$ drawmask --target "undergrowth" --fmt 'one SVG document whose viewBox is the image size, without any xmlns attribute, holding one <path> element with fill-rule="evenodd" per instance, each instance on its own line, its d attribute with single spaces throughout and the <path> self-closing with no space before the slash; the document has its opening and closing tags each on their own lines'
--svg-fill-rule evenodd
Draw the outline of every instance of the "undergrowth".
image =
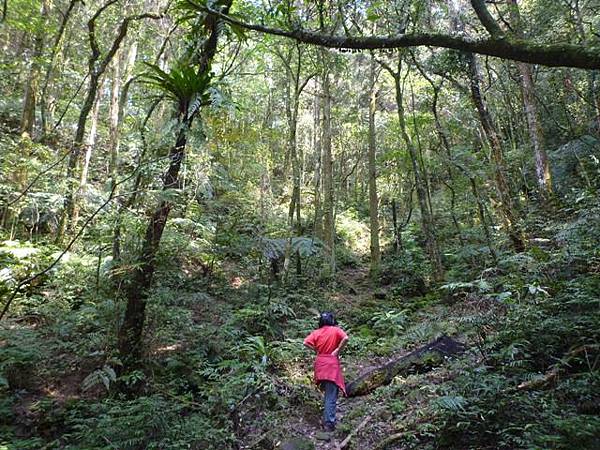
<svg viewBox="0 0 600 450">
<path fill-rule="evenodd" d="M 0 328 L 0 449 L 46 448 L 93 449 L 182 448 L 223 449 L 255 441 L 268 448 L 291 434 L 287 423 L 317 423 L 321 399 L 311 382 L 311 356 L 302 348 L 302 338 L 314 327 L 318 310 L 333 309 L 352 338 L 343 357 L 347 378 L 352 378 L 366 366 L 382 363 L 445 334 L 455 336 L 469 346 L 465 355 L 429 372 L 401 377 L 367 397 L 351 401 L 339 431 L 346 434 L 373 409 L 383 407 L 384 412 L 356 438 L 365 449 L 377 444 L 383 434 L 394 437 L 386 448 L 598 448 L 600 432 L 600 313 L 600 254 L 595 241 L 600 232 L 597 208 L 588 207 L 565 213 L 570 219 L 530 227 L 548 238 L 543 247 L 535 245 L 522 254 L 500 253 L 497 265 L 473 266 L 471 256 L 448 255 L 466 270 L 452 273 L 446 284 L 424 287 L 426 268 L 419 248 L 408 249 L 402 259 L 386 254 L 384 293 L 380 295 L 366 277 L 362 287 L 308 277 L 287 279 L 287 286 L 266 276 L 263 269 L 243 270 L 256 257 L 247 242 L 230 264 L 233 269 L 207 274 L 193 269 L 175 231 L 169 249 L 162 256 L 158 282 L 150 295 L 145 360 L 139 370 L 117 376 L 120 366 L 114 342 L 123 303 L 117 286 L 121 275 L 103 266 L 104 261 L 74 253 L 35 289 L 20 293 L 11 319 Z M 0 255 L 6 265 L 0 287 L 9 292 L 15 279 L 44 265 L 54 250 L 50 245 L 14 242 L 4 243 Z M 138 386 L 135 399 L 119 393 L 118 384 Z M 28 253 L 16 260 L 14 251 Z"/>
</svg>

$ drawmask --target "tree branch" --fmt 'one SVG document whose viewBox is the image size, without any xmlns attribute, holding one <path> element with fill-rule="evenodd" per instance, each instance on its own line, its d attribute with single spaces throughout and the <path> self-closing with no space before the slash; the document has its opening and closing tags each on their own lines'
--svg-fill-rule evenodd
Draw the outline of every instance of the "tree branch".
<svg viewBox="0 0 600 450">
<path fill-rule="evenodd" d="M 247 23 L 209 8 L 204 8 L 206 12 L 220 18 L 226 22 L 246 29 L 268 34 L 289 38 L 297 41 L 328 48 L 368 50 L 383 49 L 392 49 L 422 46 L 439 47 L 492 56 L 501 58 L 554 67 L 572 67 L 586 69 L 600 69 L 600 47 L 571 44 L 541 44 L 511 37 L 494 37 L 474 40 L 470 38 L 437 33 L 416 33 L 393 36 L 372 36 L 350 37 L 335 35 L 327 35 L 322 33 L 298 29 L 287 30 L 256 24 Z"/>
<path fill-rule="evenodd" d="M 110 6 L 119 0 L 109 0 L 107 3 L 100 7 L 88 22 L 87 26 L 88 28 L 88 36 L 90 47 L 92 50 L 92 56 L 94 59 L 94 61 L 97 60 L 100 55 L 100 51 L 96 37 L 95 30 L 96 25 L 96 21 L 103 12 L 105 10 Z"/>
<path fill-rule="evenodd" d="M 500 27 L 487 8 L 485 4 L 485 0 L 469 0 L 477 16 L 481 23 L 488 32 L 493 38 L 500 38 L 504 36 L 504 34 Z"/>
</svg>

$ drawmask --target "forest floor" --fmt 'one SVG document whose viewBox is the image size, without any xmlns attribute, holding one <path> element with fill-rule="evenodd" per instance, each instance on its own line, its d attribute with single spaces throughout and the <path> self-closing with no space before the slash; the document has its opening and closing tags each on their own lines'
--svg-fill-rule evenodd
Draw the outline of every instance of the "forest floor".
<svg viewBox="0 0 600 450">
<path fill-rule="evenodd" d="M 261 423 L 260 412 L 255 418 L 240 448 L 257 449 L 263 446 L 277 448 L 291 442 L 294 446 L 285 448 L 303 450 L 293 440 L 299 438 L 312 442 L 316 450 L 337 450 L 346 437 L 352 435 L 345 448 L 374 448 L 388 436 L 396 435 L 416 422 L 428 420 L 420 412 L 425 402 L 430 402 L 436 396 L 420 395 L 420 391 L 430 386 L 442 383 L 453 376 L 451 369 L 441 367 L 426 373 L 413 375 L 398 380 L 405 392 L 412 391 L 411 396 L 393 399 L 396 410 L 389 411 L 390 399 L 385 387 L 369 395 L 347 398 L 340 396 L 338 403 L 338 427 L 334 434 L 322 433 L 321 410 L 322 395 L 314 385 L 299 386 L 309 401 L 304 403 L 292 398 L 290 409 L 278 406 L 276 415 Z M 53 351 L 45 356 L 49 362 L 42 375 L 29 378 L 24 374 L 22 394 L 12 408 L 17 426 L 17 434 L 27 436 L 29 427 L 35 428 L 39 434 L 50 436 L 57 433 L 47 416 L 48 410 L 39 405 L 50 402 L 55 410 L 60 410 L 71 402 L 83 400 L 94 401 L 105 396 L 101 382 L 84 391 L 82 386 L 89 375 L 102 364 L 102 356 L 81 358 L 74 356 L 60 346 L 54 346 Z M 385 299 L 388 295 L 385 289 L 373 282 L 365 265 L 340 269 L 331 288 L 324 293 L 332 310 L 340 317 L 351 318 L 366 308 L 392 308 Z M 367 344 L 356 353 L 346 348 L 342 360 L 347 384 L 369 369 L 383 365 L 407 353 L 412 349 L 401 346 L 392 346 L 381 352 L 374 351 Z M 227 308 L 231 308 L 231 302 L 225 297 L 216 296 L 207 302 L 195 303 L 187 308 L 195 326 L 202 327 L 208 323 L 216 327 L 223 326 Z M 419 311 L 418 317 L 414 317 L 414 328 L 440 320 L 448 321 L 450 316 L 464 314 L 463 305 L 455 309 L 436 306 Z M 184 340 L 167 345 L 158 339 L 150 353 L 155 357 L 163 359 L 190 351 L 193 344 Z M 14 324 L 22 329 L 33 331 L 45 328 L 33 315 L 31 319 L 23 318 Z M 240 282 L 239 272 L 232 266 L 230 274 L 225 274 L 233 287 L 239 288 Z M 313 358 L 306 351 L 301 368 L 305 370 L 304 379 L 312 377 L 312 368 L 307 362 Z M 294 382 L 276 371 L 273 375 L 283 386 Z M 181 295 L 195 296 L 199 293 L 184 286 Z M 351 340 L 357 339 L 350 331 Z M 281 426 L 273 426 L 272 420 Z"/>
<path fill-rule="evenodd" d="M 398 436 L 404 428 L 410 429 L 411 423 L 428 420 L 419 413 L 424 403 L 433 399 L 418 394 L 418 390 L 433 384 L 440 384 L 452 377 L 452 371 L 442 366 L 426 373 L 413 375 L 399 380 L 406 388 L 415 392 L 408 401 L 404 398 L 401 402 L 402 413 L 392 421 L 392 412 L 385 406 L 388 399 L 377 396 L 377 391 L 363 396 L 346 397 L 340 394 L 338 399 L 337 418 L 338 422 L 336 431 L 332 433 L 324 433 L 321 422 L 321 409 L 316 407 L 322 400 L 322 394 L 316 386 L 310 387 L 314 403 L 296 405 L 296 411 L 286 413 L 283 430 L 277 430 L 273 442 L 278 449 L 281 444 L 285 449 L 302 450 L 302 441 L 311 442 L 316 450 L 337 450 L 341 448 L 352 448 L 357 449 L 376 448 L 389 436 Z M 375 302 L 382 306 L 386 304 L 387 291 L 369 276 L 368 265 L 342 268 L 336 275 L 336 282 L 333 289 L 326 293 L 331 300 L 331 308 L 342 317 L 350 317 L 365 308 L 372 307 Z M 385 356 L 373 352 L 368 348 L 363 348 L 359 356 L 347 351 L 342 356 L 342 364 L 347 385 L 362 374 L 408 354 L 413 349 L 398 347 L 390 349 Z M 417 328 L 420 324 L 441 319 L 439 307 L 422 311 L 423 322 L 414 323 Z M 258 439 L 249 441 L 248 449 L 261 448 L 258 444 L 268 435 L 270 430 L 262 430 L 268 434 L 263 434 Z M 444 314 L 453 314 L 448 309 L 442 308 Z M 456 314 L 460 314 L 465 311 L 457 307 Z M 399 446 L 385 448 L 405 448 Z"/>
<path fill-rule="evenodd" d="M 124 398 L 114 390 L 111 376 L 119 312 L 112 287 L 103 290 L 94 281 L 98 258 L 73 256 L 43 288 L 26 299 L 0 329 L 0 378 L 7 395 L 0 398 L 0 433 L 10 437 L 0 441 L 8 450 L 34 448 L 177 448 L 172 442 L 195 442 L 196 448 L 302 450 L 284 445 L 297 438 L 316 450 L 336 450 L 349 435 L 352 449 L 470 448 L 501 448 L 523 448 L 535 441 L 537 448 L 565 448 L 564 443 L 577 442 L 575 448 L 597 448 L 598 360 L 598 291 L 600 279 L 596 232 L 600 227 L 600 212 L 595 208 L 555 225 L 541 221 L 528 254 L 506 254 L 496 268 L 478 268 L 443 286 L 433 286 L 424 293 L 418 285 L 407 290 L 406 268 L 373 281 L 363 260 L 341 267 L 333 280 L 293 280 L 285 286 L 265 286 L 247 261 L 225 265 L 215 277 L 205 277 L 189 260 L 162 267 L 149 307 L 145 340 L 148 351 L 143 373 L 136 373 L 145 388 L 136 399 Z M 389 362 L 445 334 L 467 345 L 467 352 L 427 371 L 402 376 L 364 396 L 338 399 L 338 428 L 329 441 L 321 440 L 322 395 L 311 381 L 313 354 L 302 347 L 302 340 L 315 326 L 317 311 L 331 308 L 351 338 L 341 357 L 347 383 L 365 371 Z M 543 376 L 554 371 L 562 376 L 546 383 Z M 516 386 L 540 382 L 529 391 Z M 175 428 L 194 416 L 188 428 Z"/>
</svg>

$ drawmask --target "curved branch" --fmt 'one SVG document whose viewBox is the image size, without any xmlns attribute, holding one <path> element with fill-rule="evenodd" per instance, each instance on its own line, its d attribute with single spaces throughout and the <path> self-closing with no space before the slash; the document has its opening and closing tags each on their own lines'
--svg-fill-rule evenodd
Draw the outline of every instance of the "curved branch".
<svg viewBox="0 0 600 450">
<path fill-rule="evenodd" d="M 204 8 L 207 13 L 214 15 L 229 23 L 246 29 L 268 34 L 285 37 L 304 43 L 328 48 L 368 50 L 385 49 L 394 49 L 421 46 L 439 47 L 480 54 L 518 61 L 554 67 L 572 67 L 586 69 L 600 69 L 600 47 L 569 44 L 542 44 L 511 37 L 493 37 L 485 39 L 471 39 L 463 37 L 437 33 L 416 33 L 393 36 L 377 36 L 351 37 L 336 35 L 328 35 L 316 32 L 298 29 L 292 30 L 287 30 L 256 24 L 247 23 L 209 8 Z"/>
</svg>

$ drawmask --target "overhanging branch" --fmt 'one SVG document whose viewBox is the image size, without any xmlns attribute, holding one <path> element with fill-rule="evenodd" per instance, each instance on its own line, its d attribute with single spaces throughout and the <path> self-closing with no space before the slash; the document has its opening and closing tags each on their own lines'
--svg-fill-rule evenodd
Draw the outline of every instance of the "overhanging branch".
<svg viewBox="0 0 600 450">
<path fill-rule="evenodd" d="M 569 44 L 541 44 L 511 37 L 492 37 L 485 39 L 475 39 L 436 33 L 416 33 L 393 36 L 367 36 L 353 37 L 334 35 L 328 35 L 316 32 L 303 30 L 287 30 L 256 24 L 247 23 L 209 8 L 205 8 L 205 12 L 219 17 L 228 23 L 245 29 L 288 38 L 304 43 L 328 48 L 364 50 L 391 49 L 424 46 L 439 47 L 480 54 L 506 59 L 553 67 L 570 67 L 586 69 L 600 69 L 600 47 Z"/>
</svg>

